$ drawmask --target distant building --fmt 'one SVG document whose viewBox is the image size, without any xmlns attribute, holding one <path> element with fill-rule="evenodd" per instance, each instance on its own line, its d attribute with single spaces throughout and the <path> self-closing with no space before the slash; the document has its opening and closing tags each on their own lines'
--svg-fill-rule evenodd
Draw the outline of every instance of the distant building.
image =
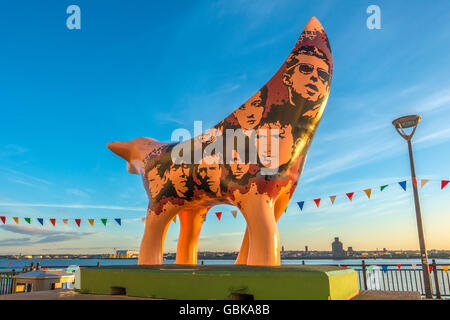
<svg viewBox="0 0 450 320">
<path fill-rule="evenodd" d="M 305 253 L 308 253 L 308 246 L 305 246 Z"/>
<path fill-rule="evenodd" d="M 282 247 L 281 250 L 282 248 L 281 252 L 284 252 L 284 246 L 282 246 Z"/>
<path fill-rule="evenodd" d="M 333 243 L 332 244 L 332 256 L 335 258 L 340 258 L 345 256 L 345 251 L 343 250 L 343 246 L 342 242 L 340 242 L 338 237 L 335 237 L 335 239 Z"/>
<path fill-rule="evenodd" d="M 139 255 L 139 251 L 127 250 L 116 250 L 115 257 L 116 258 L 137 258 Z"/>
<path fill-rule="evenodd" d="M 349 255 L 349 256 L 354 254 L 354 252 L 352 248 L 353 247 L 348 247 L 347 251 L 347 255 Z"/>
</svg>

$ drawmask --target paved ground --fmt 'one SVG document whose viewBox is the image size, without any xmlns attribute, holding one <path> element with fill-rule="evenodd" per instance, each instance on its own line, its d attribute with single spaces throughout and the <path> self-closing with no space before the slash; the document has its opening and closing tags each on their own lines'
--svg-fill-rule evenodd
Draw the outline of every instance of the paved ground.
<svg viewBox="0 0 450 320">
<path fill-rule="evenodd" d="M 383 291 L 379 291 L 361 290 L 359 294 L 351 300 L 421 300 L 421 295 L 417 292 L 403 292 Z"/>
<path fill-rule="evenodd" d="M 151 298 L 144 298 L 130 297 L 119 295 L 106 295 L 84 294 L 79 293 L 72 290 L 62 289 L 55 290 L 12 294 L 0 296 L 0 300 L 158 300 Z M 411 292 L 400 292 L 378 291 L 360 291 L 360 293 L 351 300 L 421 300 L 421 297 L 419 293 Z"/>
<path fill-rule="evenodd" d="M 105 295 L 87 294 L 83 294 L 76 292 L 72 290 L 64 289 L 57 289 L 55 290 L 43 291 L 24 293 L 20 293 L 4 295 L 0 296 L 0 300 L 158 300 L 151 298 L 143 298 L 131 297 L 119 295 Z"/>
</svg>

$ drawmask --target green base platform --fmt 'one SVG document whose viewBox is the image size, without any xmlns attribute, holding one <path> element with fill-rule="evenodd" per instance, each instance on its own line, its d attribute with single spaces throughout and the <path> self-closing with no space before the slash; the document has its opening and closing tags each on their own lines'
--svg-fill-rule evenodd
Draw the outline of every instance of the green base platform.
<svg viewBox="0 0 450 320">
<path fill-rule="evenodd" d="M 258 266 L 228 265 L 140 265 L 138 266 L 112 266 L 96 268 L 81 268 L 81 281 L 80 292 L 98 294 L 124 294 L 128 296 L 188 300 L 226 300 L 234 296 L 254 298 L 256 300 L 347 300 L 358 294 L 357 271 L 330 266 L 285 265 L 272 267 Z"/>
</svg>

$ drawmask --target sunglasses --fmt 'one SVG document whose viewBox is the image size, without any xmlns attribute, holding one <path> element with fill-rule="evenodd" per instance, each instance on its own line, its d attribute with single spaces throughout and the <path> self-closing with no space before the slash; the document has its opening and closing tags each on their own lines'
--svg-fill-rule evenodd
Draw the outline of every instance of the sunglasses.
<svg viewBox="0 0 450 320">
<path fill-rule="evenodd" d="M 298 66 L 299 73 L 300 72 L 304 74 L 310 74 L 314 71 L 315 67 L 314 65 L 306 63 L 298 63 L 288 68 L 288 70 L 296 66 Z M 317 68 L 317 72 L 319 77 L 322 81 L 323 82 L 328 82 L 330 77 L 328 72 L 327 72 L 321 68 Z"/>
</svg>

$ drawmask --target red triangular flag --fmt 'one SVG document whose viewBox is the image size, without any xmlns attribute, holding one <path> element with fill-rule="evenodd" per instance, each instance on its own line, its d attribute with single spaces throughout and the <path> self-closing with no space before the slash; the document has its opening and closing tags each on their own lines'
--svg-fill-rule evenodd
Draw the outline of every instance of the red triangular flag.
<svg viewBox="0 0 450 320">
<path fill-rule="evenodd" d="M 56 220 L 57 219 L 51 218 L 50 220 L 53 226 L 55 226 Z"/>
<path fill-rule="evenodd" d="M 415 188 L 417 188 L 417 179 L 416 178 L 412 178 L 412 182 Z"/>
<path fill-rule="evenodd" d="M 81 219 L 75 219 L 75 221 L 78 226 L 79 227 L 80 227 Z"/>
<path fill-rule="evenodd" d="M 220 217 L 221 219 L 222 212 L 217 212 L 215 213 L 219 221 L 220 221 Z"/>
<path fill-rule="evenodd" d="M 315 204 L 316 202 L 317 207 L 319 207 L 320 201 L 322 199 L 318 198 L 320 199 L 314 199 Z"/>
<path fill-rule="evenodd" d="M 449 180 L 442 180 L 441 183 L 441 191 L 450 181 Z"/>
<path fill-rule="evenodd" d="M 430 274 L 433 270 L 433 266 L 431 265 L 429 265 L 429 272 Z"/>
<path fill-rule="evenodd" d="M 354 192 L 350 192 L 352 193 L 346 193 L 346 194 L 352 203 L 352 198 L 354 194 Z"/>
<path fill-rule="evenodd" d="M 401 264 L 397 264 L 398 269 L 400 270 L 401 268 Z"/>
<path fill-rule="evenodd" d="M 7 217 L 4 216 L 0 217 L 0 218 L 3 223 L 4 224 L 5 224 L 6 218 Z"/>
<path fill-rule="evenodd" d="M 341 265 L 342 268 L 347 268 L 347 266 L 345 265 Z"/>
</svg>

